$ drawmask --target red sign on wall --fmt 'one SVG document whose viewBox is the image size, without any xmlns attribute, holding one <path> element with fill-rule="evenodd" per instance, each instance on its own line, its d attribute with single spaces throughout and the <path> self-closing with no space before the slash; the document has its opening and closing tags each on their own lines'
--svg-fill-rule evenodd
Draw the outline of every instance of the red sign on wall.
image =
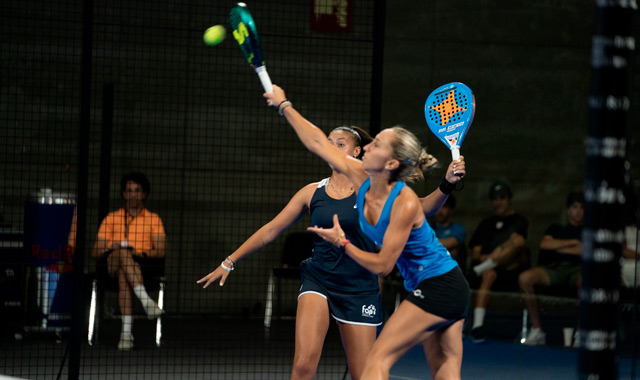
<svg viewBox="0 0 640 380">
<path fill-rule="evenodd" d="M 310 26 L 311 30 L 334 32 L 350 32 L 352 27 L 353 2 L 356 0 L 311 0 L 311 17 Z"/>
</svg>

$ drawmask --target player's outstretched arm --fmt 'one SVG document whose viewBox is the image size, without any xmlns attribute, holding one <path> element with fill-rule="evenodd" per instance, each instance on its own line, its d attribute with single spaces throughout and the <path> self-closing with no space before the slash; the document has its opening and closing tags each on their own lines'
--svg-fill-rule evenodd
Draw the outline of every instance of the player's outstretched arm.
<svg viewBox="0 0 640 380">
<path fill-rule="evenodd" d="M 292 225 L 296 223 L 306 212 L 317 183 L 312 183 L 299 190 L 280 213 L 273 219 L 262 227 L 252 235 L 235 251 L 226 258 L 231 262 L 223 261 L 216 269 L 197 281 L 198 284 L 204 284 L 202 288 L 206 288 L 213 282 L 220 279 L 219 285 L 223 286 L 232 269 L 234 264 L 272 242 Z"/>
<path fill-rule="evenodd" d="M 367 174 L 362 170 L 362 162 L 346 154 L 331 144 L 324 132 L 305 118 L 290 105 L 286 105 L 288 101 L 284 92 L 279 86 L 273 84 L 273 93 L 265 93 L 264 96 L 267 100 L 268 104 L 278 108 L 278 112 L 282 114 L 293 128 L 301 141 L 309 151 L 317 155 L 338 171 L 345 174 L 350 180 L 357 191 L 362 182 L 367 178 Z"/>
</svg>

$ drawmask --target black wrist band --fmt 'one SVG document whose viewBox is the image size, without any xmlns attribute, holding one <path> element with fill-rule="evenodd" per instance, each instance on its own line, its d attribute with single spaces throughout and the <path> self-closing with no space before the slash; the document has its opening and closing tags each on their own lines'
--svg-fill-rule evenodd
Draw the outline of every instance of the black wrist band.
<svg viewBox="0 0 640 380">
<path fill-rule="evenodd" d="M 449 195 L 454 190 L 458 190 L 455 184 L 451 184 L 451 183 L 447 181 L 445 177 L 443 177 L 439 186 L 439 190 L 440 189 L 442 193 Z"/>
</svg>

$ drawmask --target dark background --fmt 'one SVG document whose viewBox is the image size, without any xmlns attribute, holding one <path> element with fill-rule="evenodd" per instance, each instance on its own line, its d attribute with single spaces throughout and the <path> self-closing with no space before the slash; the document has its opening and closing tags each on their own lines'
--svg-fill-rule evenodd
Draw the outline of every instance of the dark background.
<svg viewBox="0 0 640 380">
<path fill-rule="evenodd" d="M 456 194 L 459 204 L 454 218 L 467 227 L 468 237 L 481 219 L 493 212 L 487 196 L 490 183 L 499 178 L 512 184 L 515 208 L 530 220 L 528 245 L 534 256 L 543 231 L 551 223 L 564 220 L 564 200 L 569 191 L 582 189 L 586 172 L 585 141 L 587 134 L 591 44 L 595 14 L 594 2 L 580 0 L 535 2 L 504 0 L 456 1 L 387 1 L 382 19 L 374 19 L 374 1 L 352 1 L 351 26 L 347 33 L 311 30 L 313 1 L 256 1 L 248 4 L 256 21 L 272 82 L 281 85 L 297 109 L 326 132 L 341 124 L 356 124 L 368 130 L 400 124 L 412 130 L 443 165 L 422 182 L 412 185 L 421 196 L 436 189 L 451 154 L 428 130 L 423 111 L 428 94 L 443 83 L 462 81 L 474 91 L 477 107 L 475 119 L 461 150 L 468 164 L 464 190 Z M 110 180 L 109 210 L 120 208 L 119 178 L 132 169 L 146 172 L 153 188 L 146 206 L 163 218 L 170 246 L 167 256 L 167 309 L 181 315 L 245 315 L 262 313 L 269 269 L 280 261 L 283 237 L 253 257 L 239 263 L 226 287 L 202 290 L 194 284 L 279 211 L 300 187 L 329 175 L 327 165 L 304 149 L 287 123 L 264 103 L 258 78 L 241 55 L 228 27 L 228 11 L 236 2 L 188 0 L 184 2 L 123 0 L 94 3 L 92 66 L 87 248 L 91 248 L 99 223 L 99 179 L 105 172 Z M 77 188 L 82 56 L 82 1 L 1 1 L 0 6 L 0 207 L 4 231 L 22 231 L 25 203 L 43 187 L 75 198 Z M 631 180 L 637 193 L 639 181 L 638 110 L 640 84 L 630 77 L 632 105 L 627 144 Z M 114 87 L 112 150 L 103 152 L 103 92 L 106 85 Z M 201 42 L 204 29 L 215 24 L 227 25 L 227 40 L 212 48 Z M 384 41 L 374 39 L 375 26 L 384 27 Z M 293 229 L 302 231 L 309 223 L 307 217 Z M 99 164 L 105 155 L 112 159 L 109 168 Z M 382 55 L 382 66 L 374 66 L 376 52 Z M 87 255 L 85 273 L 94 269 Z M 371 94 L 381 88 L 381 99 Z M 380 112 L 381 120 L 370 118 Z M 380 82 L 376 70 L 383 70 Z"/>
<path fill-rule="evenodd" d="M 187 312 L 220 305 L 220 298 L 233 297 L 232 308 L 244 303 L 224 291 L 196 292 L 192 284 L 284 206 L 297 189 L 330 173 L 321 161 L 304 150 L 286 123 L 264 104 L 258 79 L 243 59 L 230 33 L 222 44 L 212 47 L 204 45 L 200 36 L 210 24 L 227 24 L 227 13 L 234 2 L 127 2 L 96 3 L 94 11 L 88 228 L 87 243 L 90 248 L 98 226 L 98 185 L 100 176 L 102 93 L 105 83 L 114 85 L 110 210 L 120 206 L 119 177 L 129 170 L 142 170 L 149 176 L 153 188 L 147 206 L 162 215 L 171 245 L 169 256 L 170 278 L 180 284 L 180 292 L 168 294 L 172 303 Z M 399 124 L 409 127 L 446 168 L 451 155 L 427 129 L 423 111 L 427 95 L 439 85 L 453 81 L 465 82 L 475 93 L 477 108 L 475 119 L 461 150 L 469 166 L 464 191 L 457 193 L 458 207 L 455 217 L 471 233 L 481 218 L 493 212 L 486 195 L 492 180 L 503 179 L 512 184 L 515 208 L 530 219 L 529 245 L 533 253 L 546 226 L 563 218 L 566 193 L 583 188 L 590 77 L 590 51 L 595 8 L 591 2 L 575 1 L 522 2 L 518 1 L 435 1 L 425 2 L 393 1 L 386 4 L 381 121 L 374 123 L 384 128 Z M 48 188 L 60 193 L 75 192 L 77 171 L 77 131 L 79 123 L 82 18 L 80 2 L 3 1 L 2 10 L 1 142 L 0 203 L 6 224 L 21 229 L 24 200 L 39 189 Z M 311 2 L 291 1 L 274 4 L 262 1 L 251 5 L 273 82 L 282 85 L 298 110 L 326 131 L 340 124 L 356 124 L 370 130 L 374 40 L 373 2 L 354 2 L 352 31 L 346 33 L 310 31 Z M 269 265 L 277 261 L 282 238 L 259 256 L 242 264 L 233 277 L 253 276 L 240 280 L 252 289 L 241 293 L 244 297 L 261 287 Z M 638 82 L 633 80 L 628 146 L 631 175 L 638 188 Z M 435 189 L 443 172 L 441 168 L 414 186 L 422 196 Z M 197 297 L 199 306 L 189 304 Z"/>
</svg>

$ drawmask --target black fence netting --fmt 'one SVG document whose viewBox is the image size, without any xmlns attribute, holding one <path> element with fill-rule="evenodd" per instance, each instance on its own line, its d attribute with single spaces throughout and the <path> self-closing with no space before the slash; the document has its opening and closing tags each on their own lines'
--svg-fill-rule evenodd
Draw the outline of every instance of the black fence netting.
<svg viewBox="0 0 640 380">
<path fill-rule="evenodd" d="M 260 80 L 240 52 L 229 25 L 229 12 L 235 1 L 122 1 L 100 2 L 8 0 L 0 4 L 2 65 L 0 123 L 0 250 L 2 311 L 3 319 L 0 372 L 18 378 L 43 379 L 68 376 L 71 325 L 83 329 L 78 372 L 81 378 L 287 379 L 293 362 L 296 298 L 299 281 L 271 276 L 272 268 L 281 266 L 286 236 L 310 225 L 307 216 L 258 253 L 238 263 L 225 285 L 204 289 L 195 282 L 214 269 L 255 231 L 274 217 L 302 186 L 329 176 L 329 167 L 305 149 L 282 117 L 266 105 Z M 297 109 L 326 132 L 341 124 L 358 125 L 369 131 L 374 71 L 374 1 L 287 1 L 247 3 L 256 23 L 271 80 L 284 88 Z M 335 325 L 330 327 L 318 370 L 318 378 L 340 378 L 345 374 L 346 360 Z M 90 62 L 90 124 L 81 124 L 82 62 Z M 84 255 L 82 300 L 72 299 L 74 257 Z M 226 39 L 213 47 L 203 43 L 203 31 L 215 24 L 226 26 Z M 77 212 L 86 212 L 86 252 L 75 252 Z M 83 51 L 83 31 L 87 21 L 82 10 L 91 5 L 91 52 Z M 78 173 L 81 166 L 88 165 L 87 194 L 78 194 Z M 84 302 L 84 318 L 71 318 L 72 302 Z M 78 151 L 88 143 L 88 162 L 79 162 Z M 80 141 L 79 128 L 89 128 L 89 141 Z M 75 209 L 78 197 L 86 197 L 86 210 Z"/>
</svg>

